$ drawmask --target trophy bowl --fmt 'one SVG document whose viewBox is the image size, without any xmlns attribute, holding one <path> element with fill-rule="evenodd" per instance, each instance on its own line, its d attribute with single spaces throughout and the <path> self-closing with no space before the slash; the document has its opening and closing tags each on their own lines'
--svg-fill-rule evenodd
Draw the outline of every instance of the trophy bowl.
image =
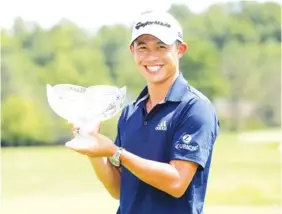
<svg viewBox="0 0 282 214">
<path fill-rule="evenodd" d="M 87 87 L 69 84 L 59 84 L 52 86 L 48 84 L 46 88 L 47 94 L 47 99 L 48 103 L 51 108 L 57 115 L 66 120 L 74 125 L 79 128 L 79 131 L 73 140 L 89 140 L 88 134 L 93 128 L 93 126 L 99 122 L 111 119 L 121 110 L 124 104 L 126 96 L 126 87 L 119 88 L 114 86 L 102 85 L 98 85 Z"/>
</svg>

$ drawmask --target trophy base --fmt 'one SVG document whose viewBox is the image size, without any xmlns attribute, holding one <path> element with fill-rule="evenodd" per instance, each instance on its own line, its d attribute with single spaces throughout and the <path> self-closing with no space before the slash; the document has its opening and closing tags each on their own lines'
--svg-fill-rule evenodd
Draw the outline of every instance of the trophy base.
<svg viewBox="0 0 282 214">
<path fill-rule="evenodd" d="M 83 136 L 79 134 L 77 135 L 72 139 L 71 140 L 66 142 L 65 145 L 66 146 L 70 148 L 77 149 L 85 149 L 89 148 L 89 146 L 93 145 L 93 139 L 89 136 Z"/>
</svg>

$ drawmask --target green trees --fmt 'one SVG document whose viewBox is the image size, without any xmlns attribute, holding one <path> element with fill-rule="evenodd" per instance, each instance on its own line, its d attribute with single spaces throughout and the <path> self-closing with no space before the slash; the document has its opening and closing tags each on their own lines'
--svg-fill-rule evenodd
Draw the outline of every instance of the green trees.
<svg viewBox="0 0 282 214">
<path fill-rule="evenodd" d="M 59 23 L 51 29 L 44 29 L 36 24 L 31 25 L 18 18 L 11 29 L 2 29 L 1 34 L 1 52 L 2 56 L 1 65 L 2 136 L 1 140 L 3 146 L 38 144 L 51 144 L 60 143 L 71 137 L 70 126 L 62 119 L 57 117 L 48 106 L 46 98 L 46 84 L 52 84 L 67 83 L 88 86 L 98 84 L 107 84 L 121 86 L 126 85 L 128 89 L 128 101 L 132 101 L 145 84 L 144 80 L 137 72 L 129 49 L 130 29 L 121 25 L 103 26 L 94 35 L 82 30 L 71 22 L 65 21 Z M 185 5 L 172 5 L 169 11 L 179 20 L 183 27 L 185 39 L 188 45 L 188 50 L 181 60 L 180 68 L 189 83 L 204 93 L 215 103 L 223 99 L 227 107 L 218 106 L 218 111 L 222 121 L 222 129 L 235 130 L 265 126 L 269 127 L 280 126 L 281 52 L 281 32 L 280 5 L 273 3 L 260 4 L 246 1 L 237 3 L 215 4 L 202 14 L 194 14 Z M 102 131 L 114 139 L 116 131 L 116 118 L 105 123 Z"/>
</svg>

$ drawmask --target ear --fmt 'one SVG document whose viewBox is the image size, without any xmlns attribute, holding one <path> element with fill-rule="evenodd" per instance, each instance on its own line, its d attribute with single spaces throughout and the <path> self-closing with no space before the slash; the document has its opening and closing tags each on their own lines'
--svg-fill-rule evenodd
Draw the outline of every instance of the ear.
<svg viewBox="0 0 282 214">
<path fill-rule="evenodd" d="M 134 48 L 133 44 L 132 43 L 129 47 L 132 54 L 133 54 Z"/>
<path fill-rule="evenodd" d="M 187 51 L 188 47 L 186 43 L 181 43 L 180 45 L 179 43 L 178 50 L 178 55 L 179 59 L 183 56 L 186 51 Z"/>
</svg>

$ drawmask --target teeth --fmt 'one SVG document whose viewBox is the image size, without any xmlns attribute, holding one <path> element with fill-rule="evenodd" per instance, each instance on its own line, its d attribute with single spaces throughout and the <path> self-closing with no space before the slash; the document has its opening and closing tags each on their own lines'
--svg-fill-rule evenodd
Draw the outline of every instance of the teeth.
<svg viewBox="0 0 282 214">
<path fill-rule="evenodd" d="M 155 72 L 159 70 L 161 67 L 162 66 L 146 66 L 148 70 L 152 71 L 150 72 Z"/>
</svg>

